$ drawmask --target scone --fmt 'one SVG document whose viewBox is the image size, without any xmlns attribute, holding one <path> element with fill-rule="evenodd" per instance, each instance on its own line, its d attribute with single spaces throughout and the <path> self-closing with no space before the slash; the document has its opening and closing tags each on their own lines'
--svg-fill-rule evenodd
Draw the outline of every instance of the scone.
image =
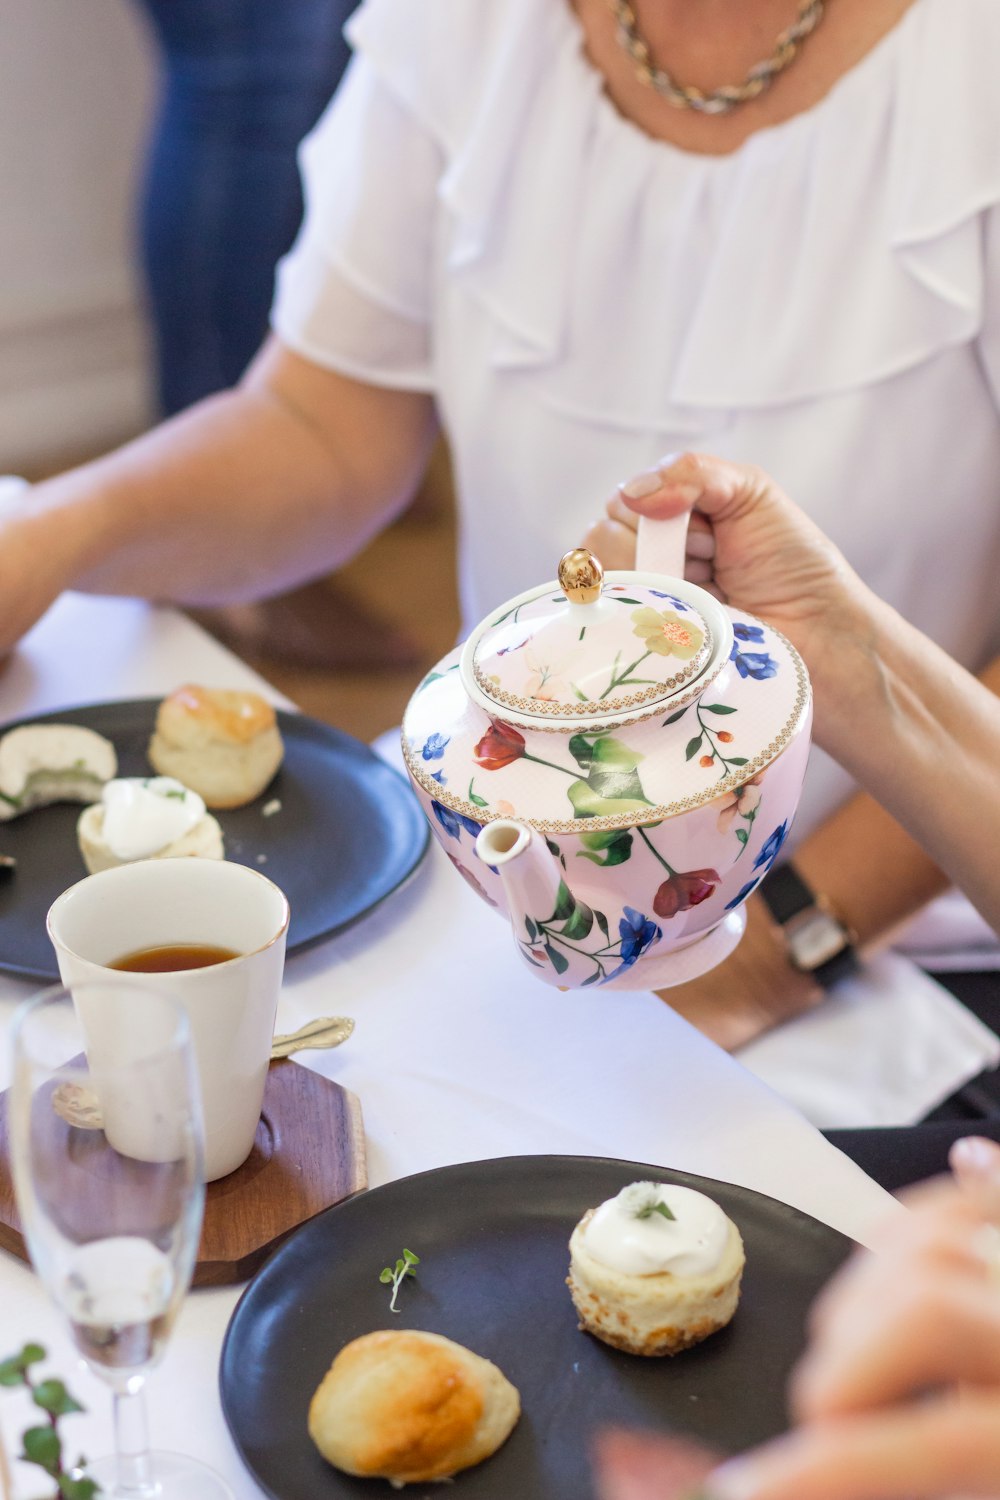
<svg viewBox="0 0 1000 1500">
<path fill-rule="evenodd" d="M 54 802 L 91 802 L 100 796 L 103 785 L 117 773 L 117 758 L 113 743 L 86 727 L 55 723 L 21 726 L 0 737 L 0 821 L 8 820 L 34 808 Z"/>
<path fill-rule="evenodd" d="M 105 784 L 101 801 L 85 809 L 77 822 L 77 836 L 85 865 L 91 874 L 136 860 L 190 856 L 217 859 L 224 858 L 223 833 L 216 819 L 207 813 L 202 798 L 172 778 L 118 778 Z"/>
<path fill-rule="evenodd" d="M 161 702 L 148 749 L 149 762 L 159 774 L 174 777 L 201 796 L 208 807 L 224 809 L 240 807 L 256 798 L 270 782 L 282 762 L 284 750 L 273 707 L 258 694 L 232 690 L 218 690 L 186 684 Z"/>
<path fill-rule="evenodd" d="M 745 1257 L 740 1232 L 711 1198 L 677 1184 L 634 1183 L 597 1208 L 588 1210 L 572 1233 L 570 1272 L 567 1282 L 582 1328 L 615 1348 L 645 1356 L 675 1354 L 699 1342 L 727 1324 L 736 1312 Z"/>
<path fill-rule="evenodd" d="M 518 1392 L 495 1365 L 445 1337 L 421 1331 L 387 1330 L 360 1336 L 341 1350 L 314 1395 L 309 1409 L 308 1430 L 319 1451 L 334 1467 L 357 1477 L 385 1477 L 397 1488 L 407 1483 L 444 1479 L 491 1456 L 508 1437 L 521 1412 Z"/>
</svg>

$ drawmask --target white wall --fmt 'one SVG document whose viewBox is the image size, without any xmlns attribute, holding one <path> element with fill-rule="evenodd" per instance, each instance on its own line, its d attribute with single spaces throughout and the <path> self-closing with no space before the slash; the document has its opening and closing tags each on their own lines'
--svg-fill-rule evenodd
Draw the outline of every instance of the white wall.
<svg viewBox="0 0 1000 1500">
<path fill-rule="evenodd" d="M 140 305 L 133 251 L 133 199 L 155 84 L 155 62 L 140 15 L 129 0 L 0 0 L 0 470 L 30 468 L 64 456 L 82 455 L 144 426 L 151 408 L 146 331 Z"/>
</svg>

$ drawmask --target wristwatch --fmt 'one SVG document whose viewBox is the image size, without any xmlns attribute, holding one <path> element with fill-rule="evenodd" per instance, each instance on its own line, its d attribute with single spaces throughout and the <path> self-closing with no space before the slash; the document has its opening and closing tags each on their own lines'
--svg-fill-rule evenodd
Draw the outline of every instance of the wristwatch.
<svg viewBox="0 0 1000 1500">
<path fill-rule="evenodd" d="M 758 889 L 782 934 L 790 963 L 800 971 L 810 975 L 825 990 L 858 970 L 859 962 L 852 932 L 839 918 L 826 898 L 814 892 L 789 862 L 771 870 Z"/>
</svg>

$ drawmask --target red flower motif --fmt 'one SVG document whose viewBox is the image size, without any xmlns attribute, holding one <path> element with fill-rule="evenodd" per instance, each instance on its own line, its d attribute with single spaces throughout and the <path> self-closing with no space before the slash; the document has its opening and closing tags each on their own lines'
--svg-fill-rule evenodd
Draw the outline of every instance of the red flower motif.
<svg viewBox="0 0 1000 1500">
<path fill-rule="evenodd" d="M 720 880 L 718 872 L 713 869 L 706 868 L 692 871 L 675 873 L 662 883 L 656 892 L 653 902 L 654 913 L 662 918 L 670 918 L 701 903 L 712 895 Z"/>
<path fill-rule="evenodd" d="M 502 721 L 492 720 L 490 728 L 476 745 L 473 752 L 476 763 L 480 768 L 488 770 L 498 770 L 521 758 L 525 753 L 525 739 L 516 729 Z"/>
</svg>

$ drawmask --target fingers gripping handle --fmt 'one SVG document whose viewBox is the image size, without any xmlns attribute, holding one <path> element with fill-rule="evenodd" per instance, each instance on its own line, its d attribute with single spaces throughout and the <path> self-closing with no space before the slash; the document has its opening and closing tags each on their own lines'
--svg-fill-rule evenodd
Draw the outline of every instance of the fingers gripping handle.
<svg viewBox="0 0 1000 1500">
<path fill-rule="evenodd" d="M 655 573 L 671 578 L 683 579 L 685 571 L 686 538 L 691 511 L 686 510 L 677 516 L 667 519 L 654 519 L 644 515 L 639 515 L 638 522 L 636 553 L 636 566 L 639 571 Z"/>
</svg>

